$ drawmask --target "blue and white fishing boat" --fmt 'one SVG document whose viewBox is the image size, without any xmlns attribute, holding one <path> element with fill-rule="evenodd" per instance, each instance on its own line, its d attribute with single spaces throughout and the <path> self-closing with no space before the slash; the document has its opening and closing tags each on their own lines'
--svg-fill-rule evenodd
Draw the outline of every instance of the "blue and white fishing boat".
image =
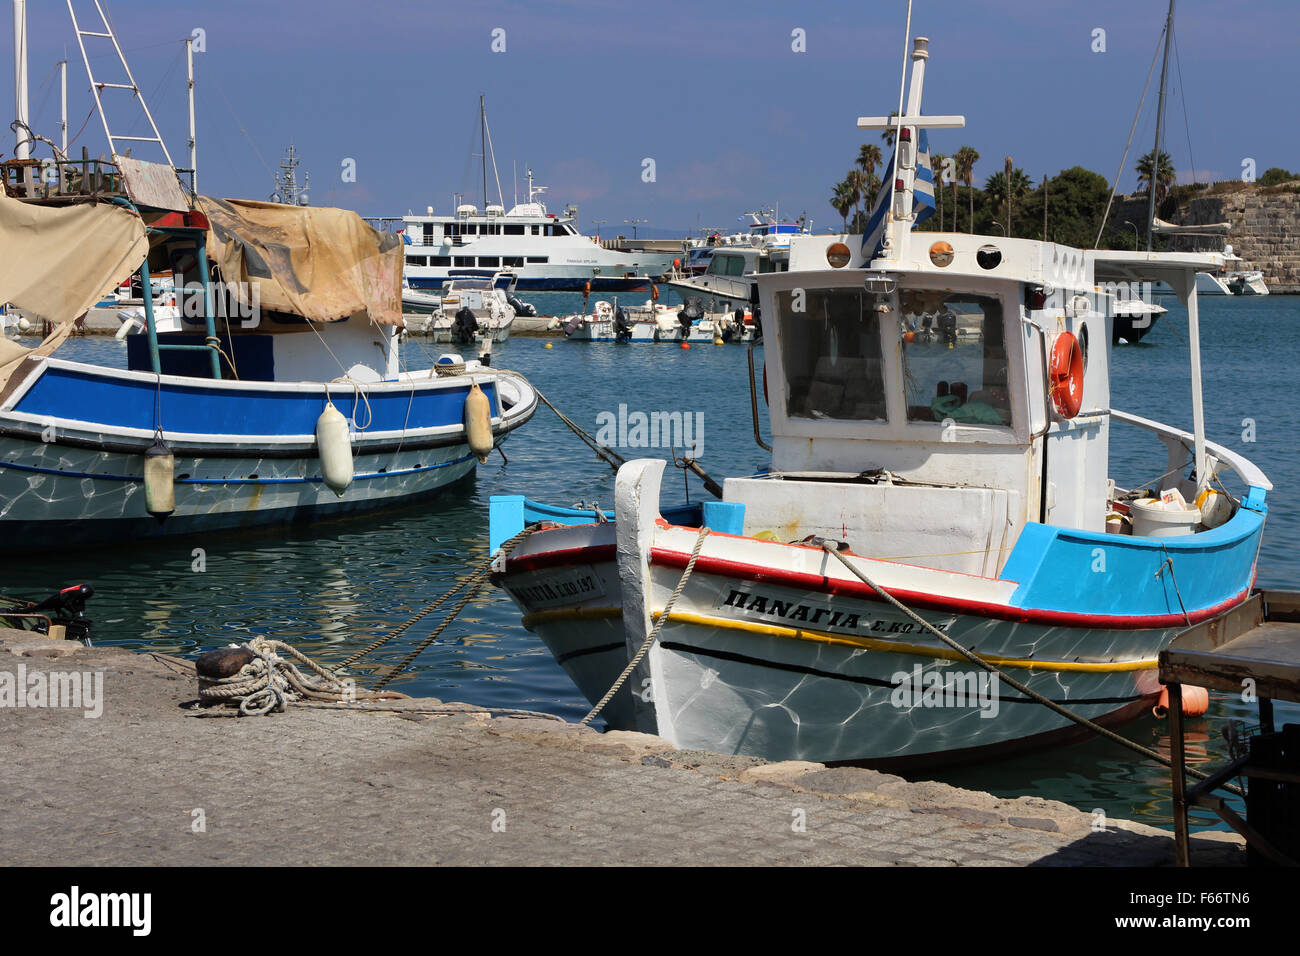
<svg viewBox="0 0 1300 956">
<path fill-rule="evenodd" d="M 506 496 L 492 499 L 491 548 L 524 530 L 494 576 L 589 701 L 598 702 L 630 666 L 626 682 L 601 713 L 611 727 L 658 733 L 678 746 L 783 759 L 891 764 L 944 763 L 1052 743 L 1078 730 L 1069 720 L 999 681 L 935 635 L 947 636 L 1026 686 L 1090 720 L 1115 724 L 1148 708 L 1158 695 L 1157 655 L 1180 629 L 1233 608 L 1251 593 L 1271 485 L 1258 467 L 1204 436 L 1195 274 L 1220 263 L 1216 254 L 1083 251 L 1042 241 L 913 231 L 935 208 L 926 131 L 965 125 L 961 116 L 925 116 L 920 109 L 929 41 L 918 37 L 912 49 L 910 91 L 901 117 L 859 118 L 859 129 L 894 128 L 899 146 L 865 235 L 793 238 L 788 272 L 758 275 L 772 446 L 768 473 L 725 480 L 721 501 L 677 509 L 660 505 L 663 460 L 630 461 L 618 471 L 613 512 L 596 516 Z M 1167 281 L 1187 308 L 1193 430 L 1188 432 L 1112 408 L 1109 394 L 1110 305 L 1098 284 Z M 1167 452 L 1151 459 L 1149 483 L 1125 490 L 1109 478 L 1109 436 L 1114 424 L 1148 432 Z"/>
<path fill-rule="evenodd" d="M 0 340 L 0 550 L 15 551 L 301 522 L 415 501 L 473 474 L 476 464 L 533 414 L 538 396 L 523 377 L 450 354 L 409 367 L 401 355 L 402 244 L 396 236 L 375 231 L 349 211 L 196 197 L 183 187 L 175 166 L 119 156 L 105 120 L 113 162 L 69 162 L 59 154 L 38 179 L 31 159 L 0 164 L 9 195 L 0 189 L 0 298 L 60 325 L 36 348 Z M 57 351 L 76 317 L 133 270 L 140 273 L 146 332 L 128 337 L 125 369 L 60 358 Z M 178 332 L 160 335 L 154 311 L 154 276 L 172 276 L 181 301 Z M 78 30 L 78 40 L 112 34 L 106 14 L 103 32 Z"/>
</svg>

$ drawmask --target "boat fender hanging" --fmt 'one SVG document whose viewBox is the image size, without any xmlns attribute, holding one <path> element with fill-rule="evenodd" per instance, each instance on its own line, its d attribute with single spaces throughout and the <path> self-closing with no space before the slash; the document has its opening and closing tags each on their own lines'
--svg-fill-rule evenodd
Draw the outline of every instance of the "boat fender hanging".
<svg viewBox="0 0 1300 956">
<path fill-rule="evenodd" d="M 1073 419 L 1078 413 L 1082 405 L 1084 372 L 1082 352 L 1077 337 L 1068 331 L 1058 334 L 1052 350 L 1048 372 L 1049 386 L 1053 404 L 1058 414 L 1065 419 Z"/>
<path fill-rule="evenodd" d="M 1209 704 L 1209 694 L 1207 688 L 1184 684 L 1181 686 L 1182 696 L 1182 712 L 1184 716 L 1195 717 L 1202 716 L 1207 712 Z M 1162 687 L 1157 704 L 1153 707 L 1152 712 L 1155 717 L 1162 718 L 1167 715 L 1169 707 L 1169 694 L 1168 687 Z"/>
<path fill-rule="evenodd" d="M 651 283 L 651 300 L 657 302 L 659 298 L 659 291 L 656 284 Z"/>
<path fill-rule="evenodd" d="M 478 459 L 480 463 L 485 463 L 494 446 L 491 424 L 491 410 L 488 398 L 476 381 L 466 397 L 464 411 L 464 422 L 467 442 L 470 450 Z"/>
<path fill-rule="evenodd" d="M 325 484 L 340 498 L 353 481 L 354 471 L 348 421 L 327 397 L 327 404 L 317 421 L 315 430 L 322 477 Z"/>
<path fill-rule="evenodd" d="M 144 452 L 144 480 L 145 502 L 148 513 L 161 520 L 173 513 L 175 509 L 174 468 L 174 456 L 159 432 L 156 436 L 155 443 Z"/>
</svg>

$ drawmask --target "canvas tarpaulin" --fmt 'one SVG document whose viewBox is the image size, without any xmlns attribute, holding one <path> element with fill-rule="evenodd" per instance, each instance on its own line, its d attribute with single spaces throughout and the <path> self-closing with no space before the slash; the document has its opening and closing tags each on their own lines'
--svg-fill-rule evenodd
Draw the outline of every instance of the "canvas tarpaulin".
<svg viewBox="0 0 1300 956">
<path fill-rule="evenodd" d="M 379 324 L 402 325 L 401 292 L 404 255 L 399 237 L 370 228 L 355 212 L 333 208 L 301 207 L 266 202 L 199 197 L 199 208 L 210 219 L 209 254 L 220 270 L 227 287 L 237 283 L 258 283 L 261 309 L 291 313 L 319 322 L 336 321 L 362 311 Z"/>
<path fill-rule="evenodd" d="M 59 206 L 37 205 L 6 196 L 0 189 L 0 303 L 7 302 L 38 317 L 58 322 L 75 320 L 141 264 L 147 250 L 145 227 L 138 214 L 119 206 L 100 203 Z"/>
</svg>

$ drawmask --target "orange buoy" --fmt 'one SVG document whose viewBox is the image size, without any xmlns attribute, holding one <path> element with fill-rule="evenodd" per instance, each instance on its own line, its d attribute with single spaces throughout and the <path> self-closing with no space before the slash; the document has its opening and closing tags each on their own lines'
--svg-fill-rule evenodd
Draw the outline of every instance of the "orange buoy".
<svg viewBox="0 0 1300 956">
<path fill-rule="evenodd" d="M 651 295 L 652 301 L 658 301 L 659 297 L 659 292 L 656 284 L 651 283 Z"/>
<path fill-rule="evenodd" d="M 1191 685 L 1181 685 L 1182 697 L 1182 711 L 1184 716 L 1195 717 L 1204 715 L 1208 711 L 1209 701 L 1209 694 L 1207 688 Z M 1151 711 L 1158 719 L 1167 716 L 1169 705 L 1169 696 L 1168 687 L 1162 687 L 1158 701 Z"/>
<path fill-rule="evenodd" d="M 683 341 L 680 347 L 684 350 L 689 350 L 691 347 L 688 342 Z"/>
<path fill-rule="evenodd" d="M 681 265 L 681 261 L 680 258 L 674 258 L 673 265 L 674 269 L 680 269 Z"/>
<path fill-rule="evenodd" d="M 903 336 L 904 341 L 910 344 L 914 342 L 916 337 L 915 332 L 911 331 L 906 331 Z"/>
</svg>

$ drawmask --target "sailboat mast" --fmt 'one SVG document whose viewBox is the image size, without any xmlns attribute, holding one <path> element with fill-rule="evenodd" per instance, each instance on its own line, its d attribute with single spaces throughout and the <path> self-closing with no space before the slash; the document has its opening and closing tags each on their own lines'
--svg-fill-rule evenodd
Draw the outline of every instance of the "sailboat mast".
<svg viewBox="0 0 1300 956">
<path fill-rule="evenodd" d="M 1165 111 L 1167 71 L 1172 40 L 1175 0 L 1170 0 L 1165 29 L 1165 43 L 1158 98 L 1155 139 L 1155 146 L 1153 151 L 1149 185 L 1148 226 L 1146 248 L 1148 252 L 1152 250 L 1152 235 L 1156 206 L 1155 202 L 1156 188 L 1160 170 L 1160 157 L 1163 135 L 1163 126 Z"/>
<path fill-rule="evenodd" d="M 16 130 L 15 158 L 20 160 L 30 158 L 27 64 L 28 55 L 26 29 L 26 0 L 13 0 L 14 26 L 15 72 L 15 119 L 19 125 Z"/>
<path fill-rule="evenodd" d="M 481 93 L 480 98 L 480 121 L 481 143 L 482 173 L 482 177 L 484 204 L 485 211 L 488 204 L 487 186 L 486 179 L 486 125 L 485 114 L 484 97 Z"/>
</svg>

